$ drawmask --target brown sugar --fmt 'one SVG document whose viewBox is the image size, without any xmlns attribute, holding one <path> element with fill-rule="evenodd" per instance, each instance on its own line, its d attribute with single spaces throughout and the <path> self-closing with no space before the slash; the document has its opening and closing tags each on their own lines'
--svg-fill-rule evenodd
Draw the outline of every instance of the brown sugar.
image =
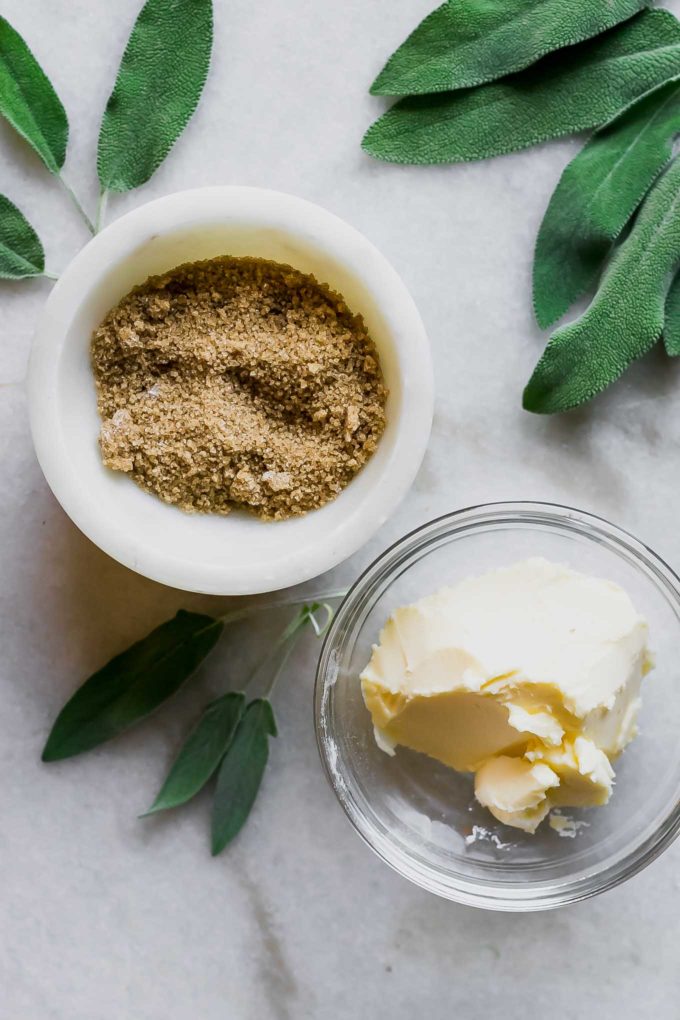
<svg viewBox="0 0 680 1020">
<path fill-rule="evenodd" d="M 100 446 L 105 466 L 128 473 L 141 487 L 188 511 L 227 513 L 241 507 L 265 519 L 283 519 L 320 507 L 339 495 L 375 450 L 384 428 L 386 394 L 377 353 L 360 317 L 351 313 L 341 296 L 289 266 L 252 258 L 223 257 L 181 266 L 132 290 L 107 316 L 92 338 L 92 360 L 101 419 Z"/>
</svg>

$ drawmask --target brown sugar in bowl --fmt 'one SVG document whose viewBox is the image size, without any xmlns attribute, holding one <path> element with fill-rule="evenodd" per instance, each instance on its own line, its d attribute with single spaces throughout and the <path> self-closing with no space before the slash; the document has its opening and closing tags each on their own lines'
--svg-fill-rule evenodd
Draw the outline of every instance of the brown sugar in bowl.
<svg viewBox="0 0 680 1020">
<path fill-rule="evenodd" d="M 143 575 L 180 589 L 223 595 L 271 591 L 302 582 L 328 570 L 353 553 L 377 531 L 408 491 L 424 455 L 432 425 L 433 388 L 430 350 L 422 320 L 402 280 L 378 250 L 358 231 L 322 208 L 292 196 L 254 188 L 220 187 L 177 193 L 142 206 L 109 225 L 80 252 L 65 271 L 48 300 L 34 340 L 29 371 L 29 411 L 36 454 L 51 489 L 74 523 L 105 552 Z M 263 521 L 248 513 L 188 514 L 138 487 L 125 474 L 104 467 L 97 444 L 100 422 L 90 358 L 91 335 L 112 308 L 136 286 L 179 265 L 226 255 L 267 259 L 307 273 L 343 297 L 353 314 L 360 315 L 378 352 L 386 390 L 385 427 L 374 454 L 337 497 L 319 509 L 283 521 Z"/>
</svg>

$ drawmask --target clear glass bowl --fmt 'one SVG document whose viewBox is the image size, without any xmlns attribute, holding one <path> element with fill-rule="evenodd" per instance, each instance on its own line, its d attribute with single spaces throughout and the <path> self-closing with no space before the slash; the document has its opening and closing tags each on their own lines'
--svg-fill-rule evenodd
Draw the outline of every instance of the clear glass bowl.
<svg viewBox="0 0 680 1020">
<path fill-rule="evenodd" d="M 331 786 L 358 833 L 385 862 L 416 884 L 449 899 L 484 908 L 521 911 L 543 909 L 578 901 L 619 884 L 649 863 L 673 841 L 680 827 L 680 580 L 664 562 L 635 538 L 604 520 L 573 509 L 541 503 L 505 503 L 470 508 L 442 517 L 411 533 L 381 555 L 355 583 L 333 621 L 320 656 L 314 695 L 318 746 Z M 362 700 L 359 677 L 384 622 L 394 609 L 459 580 L 532 556 L 540 556 L 619 583 L 648 620 L 656 667 L 644 682 L 639 734 L 616 763 L 617 784 L 607 807 L 566 811 L 580 824 L 572 838 L 560 834 L 544 822 L 534 836 L 500 824 L 474 800 L 471 776 L 461 775 L 423 755 L 401 748 L 391 758 L 376 747 L 369 715 Z"/>
</svg>

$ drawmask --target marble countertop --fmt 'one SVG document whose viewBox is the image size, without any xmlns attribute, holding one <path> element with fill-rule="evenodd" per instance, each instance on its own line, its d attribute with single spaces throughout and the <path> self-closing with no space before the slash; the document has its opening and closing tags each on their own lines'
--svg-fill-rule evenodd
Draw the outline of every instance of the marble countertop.
<svg viewBox="0 0 680 1020">
<path fill-rule="evenodd" d="M 33 455 L 28 429 L 24 382 L 31 335 L 50 283 L 35 281 L 1 286 L 0 406 L 3 482 L 0 491 L 2 662 L 0 669 L 0 1015 L 8 1020 L 277 1020 L 369 1018 L 519 1016 L 556 1008 L 605 1020 L 646 1015 L 677 1018 L 680 992 L 677 940 L 680 905 L 680 843 L 628 884 L 594 900 L 556 912 L 522 916 L 485 913 L 441 901 L 401 880 L 368 851 L 349 826 L 322 774 L 313 733 L 311 699 L 316 648 L 311 638 L 299 648 L 275 696 L 280 729 L 261 796 L 247 828 L 229 851 L 214 861 L 207 849 L 207 800 L 202 797 L 175 817 L 138 822 L 187 725 L 207 696 L 251 661 L 262 631 L 244 628 L 163 715 L 87 757 L 47 768 L 38 761 L 48 727 L 65 698 L 90 671 L 180 607 L 215 609 L 226 601 L 191 596 L 148 582 L 109 559 L 77 532 L 50 494 Z M 436 414 L 429 452 L 413 489 L 395 516 L 362 551 L 312 587 L 342 585 L 403 532 L 445 511 L 488 500 L 535 499 L 569 503 L 603 515 L 633 531 L 677 567 L 680 563 L 677 469 L 680 446 L 680 367 L 654 352 L 590 407 L 553 420 L 523 413 L 520 394 L 545 341 L 530 314 L 530 262 L 535 232 L 559 173 L 580 142 L 572 139 L 483 164 L 435 168 L 401 168 L 374 163 L 359 150 L 361 133 L 383 106 L 366 91 L 382 60 L 430 8 L 433 0 L 353 0 L 332 6 L 319 0 L 217 0 L 214 64 L 202 104 L 175 151 L 145 188 L 110 201 L 109 217 L 176 189 L 218 183 L 259 185 L 289 191 L 322 204 L 360 228 L 391 260 L 413 293 L 431 337 L 437 380 Z M 95 198 L 94 160 L 99 119 L 139 0 L 16 0 L 4 9 L 47 68 L 69 112 L 73 132 L 65 174 L 92 208 Z M 88 237 L 66 199 L 29 150 L 0 123 L 0 188 L 23 208 L 42 234 L 51 270 L 61 270 Z"/>
</svg>

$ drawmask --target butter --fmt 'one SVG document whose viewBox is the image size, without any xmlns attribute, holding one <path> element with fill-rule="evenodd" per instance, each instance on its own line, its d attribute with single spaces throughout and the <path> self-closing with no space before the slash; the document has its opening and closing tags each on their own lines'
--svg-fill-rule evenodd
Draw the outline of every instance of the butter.
<svg viewBox="0 0 680 1020">
<path fill-rule="evenodd" d="M 607 803 L 615 780 L 612 762 L 635 735 L 642 679 L 653 663 L 647 647 L 648 627 L 623 590 L 616 585 L 537 558 L 472 578 L 395 611 L 384 627 L 361 678 L 363 697 L 371 714 L 378 747 L 392 755 L 399 744 L 424 753 L 457 770 L 475 773 L 475 797 L 500 821 L 532 833 L 554 806 L 595 806 Z"/>
</svg>

